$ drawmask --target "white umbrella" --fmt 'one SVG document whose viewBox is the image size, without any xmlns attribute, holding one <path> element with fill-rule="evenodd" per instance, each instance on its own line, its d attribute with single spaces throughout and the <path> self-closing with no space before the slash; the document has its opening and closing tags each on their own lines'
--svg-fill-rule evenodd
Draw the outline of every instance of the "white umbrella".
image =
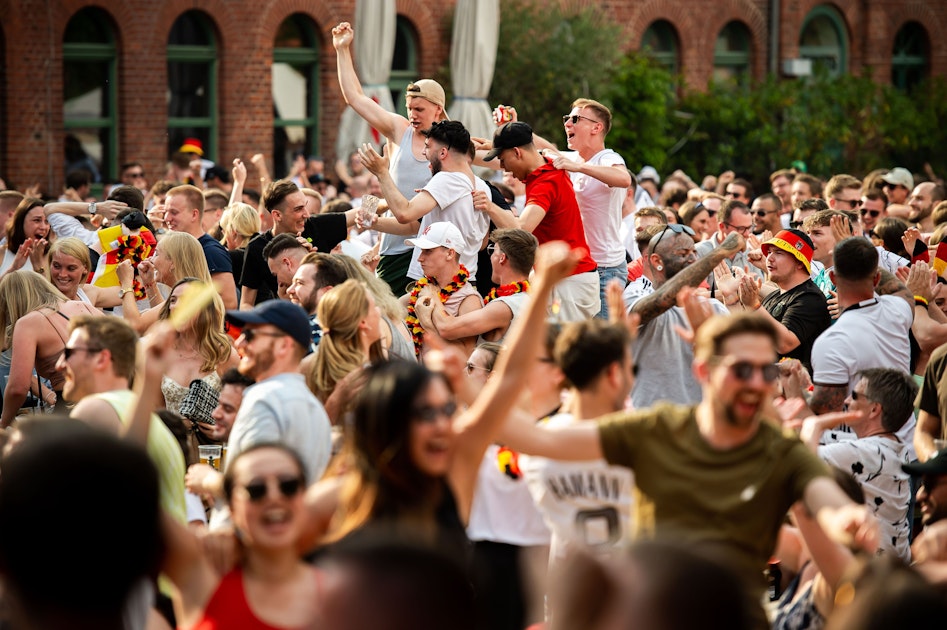
<svg viewBox="0 0 947 630">
<path fill-rule="evenodd" d="M 454 98 L 447 112 L 451 119 L 461 121 L 472 136 L 491 138 L 496 127 L 492 117 L 492 109 L 486 99 L 493 80 L 499 33 L 499 0 L 458 0 L 455 10 L 453 33 L 450 57 L 452 83 Z"/>
</svg>

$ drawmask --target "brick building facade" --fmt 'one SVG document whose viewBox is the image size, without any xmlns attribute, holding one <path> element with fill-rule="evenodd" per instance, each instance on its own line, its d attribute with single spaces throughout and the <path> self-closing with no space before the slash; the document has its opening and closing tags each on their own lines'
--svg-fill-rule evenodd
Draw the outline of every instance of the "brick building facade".
<svg viewBox="0 0 947 630">
<path fill-rule="evenodd" d="M 0 175 L 22 187 L 38 181 L 48 194 L 60 190 L 64 175 L 63 149 L 67 136 L 76 137 L 101 165 L 103 179 L 114 179 L 122 161 L 140 160 L 152 182 L 163 174 L 170 150 L 184 135 L 202 137 L 209 157 L 226 164 L 234 157 L 260 152 L 272 157 L 293 134 L 296 148 L 332 157 L 343 104 L 337 84 L 330 30 L 337 22 L 354 19 L 355 0 L 170 0 L 160 3 L 131 0 L 0 0 Z M 925 75 L 947 76 L 947 42 L 936 36 L 947 24 L 947 0 L 836 0 L 830 4 L 818 0 L 577 0 L 600 7 L 625 28 L 630 47 L 651 49 L 660 61 L 682 73 L 688 85 L 699 87 L 715 76 L 763 77 L 767 72 L 806 73 L 810 59 L 839 72 L 871 73 L 877 80 L 908 84 Z M 399 36 L 391 90 L 415 77 L 434 76 L 447 65 L 453 1 L 397 0 Z M 285 113 L 277 117 L 273 83 L 299 86 L 304 95 L 278 105 Z"/>
</svg>

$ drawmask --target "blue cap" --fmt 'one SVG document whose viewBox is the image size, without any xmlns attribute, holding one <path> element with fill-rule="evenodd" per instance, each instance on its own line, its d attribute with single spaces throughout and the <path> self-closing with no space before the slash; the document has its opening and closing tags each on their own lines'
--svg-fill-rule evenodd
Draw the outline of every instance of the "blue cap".
<svg viewBox="0 0 947 630">
<path fill-rule="evenodd" d="M 226 319 L 242 327 L 247 324 L 268 324 L 272 325 L 288 335 L 309 352 L 312 338 L 308 315 L 303 308 L 286 300 L 272 299 L 257 305 L 251 310 L 227 310 Z"/>
</svg>

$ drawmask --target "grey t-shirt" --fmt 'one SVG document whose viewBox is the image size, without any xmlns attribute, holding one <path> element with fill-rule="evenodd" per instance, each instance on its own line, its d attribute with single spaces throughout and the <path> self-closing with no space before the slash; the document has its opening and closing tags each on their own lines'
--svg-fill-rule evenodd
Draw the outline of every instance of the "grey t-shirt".
<svg viewBox="0 0 947 630">
<path fill-rule="evenodd" d="M 241 452 L 256 444 L 268 442 L 278 442 L 296 450 L 305 464 L 307 483 L 312 483 L 321 477 L 328 463 L 331 453 L 331 429 L 329 419 L 322 405 L 307 387 L 303 375 L 298 373 L 281 373 L 257 383 L 246 389 L 228 441 L 228 454 L 226 464 L 227 468 Z"/>
<path fill-rule="evenodd" d="M 638 336 L 632 346 L 633 358 L 640 368 L 631 393 L 634 408 L 640 410 L 651 406 L 660 400 L 685 405 L 697 404 L 702 398 L 701 388 L 694 377 L 691 368 L 693 353 L 691 345 L 683 340 L 675 329 L 676 325 L 688 330 L 690 326 L 683 308 L 674 306 L 640 328 Z M 625 296 L 627 309 L 631 309 L 637 301 L 653 293 L 653 288 L 636 296 Z M 716 314 L 725 314 L 729 311 L 718 300 L 710 300 Z"/>
</svg>

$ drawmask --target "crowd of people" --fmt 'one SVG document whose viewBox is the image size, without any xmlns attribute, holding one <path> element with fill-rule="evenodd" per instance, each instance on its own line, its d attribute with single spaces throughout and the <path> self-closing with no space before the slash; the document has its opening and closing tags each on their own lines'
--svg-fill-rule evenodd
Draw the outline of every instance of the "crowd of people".
<svg viewBox="0 0 947 630">
<path fill-rule="evenodd" d="M 196 138 L 179 148 L 164 178 L 149 186 L 140 162 L 129 162 L 101 200 L 90 196 L 86 178 L 71 174 L 64 195 L 45 200 L 38 190 L 0 191 L 0 221 L 6 226 L 0 270 L 0 438 L 0 594 L 3 628 L 492 628 L 844 628 L 933 627 L 947 619 L 947 313 L 947 194 L 935 173 L 916 175 L 902 167 L 822 178 L 786 168 L 771 173 L 771 191 L 756 196 L 751 182 L 728 172 L 695 182 L 680 170 L 663 177 L 649 165 L 634 172 L 606 144 L 612 112 L 596 100 L 578 97 L 563 118 L 564 138 L 542 138 L 510 107 L 497 108 L 494 136 L 480 139 L 447 115 L 444 89 L 430 78 L 406 86 L 406 117 L 386 110 L 363 93 L 352 52 L 353 28 L 344 22 L 332 30 L 342 96 L 386 141 L 382 153 L 366 144 L 330 173 L 322 158 L 299 156 L 288 173 L 272 178 L 262 153 L 222 167 L 207 161 Z"/>
</svg>

